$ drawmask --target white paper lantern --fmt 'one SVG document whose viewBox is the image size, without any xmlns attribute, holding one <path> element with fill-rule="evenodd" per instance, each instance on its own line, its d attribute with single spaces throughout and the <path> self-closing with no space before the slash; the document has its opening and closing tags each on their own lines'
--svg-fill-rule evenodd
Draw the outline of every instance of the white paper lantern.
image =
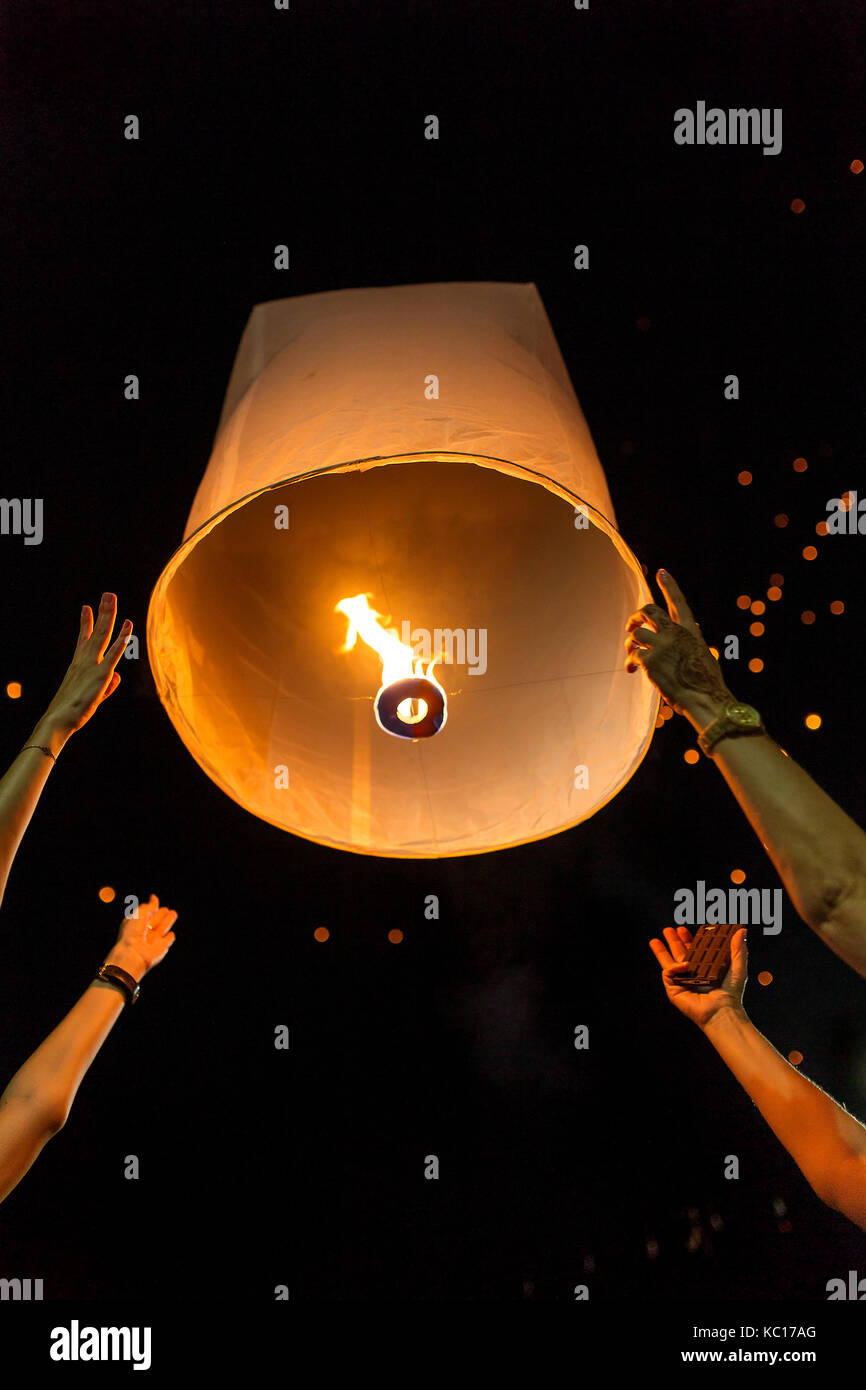
<svg viewBox="0 0 866 1390">
<path fill-rule="evenodd" d="M 438 857 L 486 852 L 554 834 L 589 817 L 617 793 L 639 765 L 652 737 L 659 699 L 647 681 L 624 671 L 624 626 L 630 613 L 652 598 L 636 559 L 618 534 L 605 477 L 535 284 L 483 283 L 430 284 L 335 291 L 261 303 L 251 313 L 236 357 L 210 461 L 196 494 L 183 539 L 154 588 L 147 617 L 148 651 L 159 695 L 182 740 L 208 776 L 241 806 L 278 827 L 326 845 L 381 856 Z M 362 593 L 421 654 L 438 639 L 455 657 L 434 671 L 447 696 L 447 720 L 436 736 L 415 740 L 390 737 L 373 717 L 382 664 L 365 642 L 341 652 L 349 624 L 337 603 Z"/>
</svg>

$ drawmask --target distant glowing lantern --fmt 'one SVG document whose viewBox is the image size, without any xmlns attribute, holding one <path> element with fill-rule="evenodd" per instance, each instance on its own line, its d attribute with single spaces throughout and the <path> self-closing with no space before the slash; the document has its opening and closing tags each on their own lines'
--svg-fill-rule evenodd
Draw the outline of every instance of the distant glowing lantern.
<svg viewBox="0 0 866 1390">
<path fill-rule="evenodd" d="M 250 813 L 295 834 L 348 851 L 399 857 L 458 856 L 500 849 L 555 834 L 590 817 L 626 784 L 649 747 L 659 698 L 645 677 L 626 673 L 624 640 L 627 617 L 652 597 L 636 559 L 619 535 L 602 468 L 535 284 L 460 282 L 335 291 L 261 303 L 254 308 L 238 349 L 210 459 L 179 546 L 155 586 L 147 616 L 148 653 L 160 698 L 186 747 L 211 779 Z"/>
</svg>

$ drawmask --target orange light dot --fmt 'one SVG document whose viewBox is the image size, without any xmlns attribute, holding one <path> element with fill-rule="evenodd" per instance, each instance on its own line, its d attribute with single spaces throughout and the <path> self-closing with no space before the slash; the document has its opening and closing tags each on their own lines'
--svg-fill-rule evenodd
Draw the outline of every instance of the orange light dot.
<svg viewBox="0 0 866 1390">
<path fill-rule="evenodd" d="M 805 204 L 803 200 L 799 198 L 792 199 L 790 206 L 790 210 L 796 214 L 800 214 L 805 208 Z"/>
<path fill-rule="evenodd" d="M 720 654 L 718 649 L 711 646 L 709 649 L 711 653 L 716 660 L 720 660 Z"/>
<path fill-rule="evenodd" d="M 788 515 L 781 513 L 774 516 L 774 523 L 777 528 L 783 528 L 787 527 L 789 520 Z"/>
<path fill-rule="evenodd" d="M 815 613 L 811 610 L 806 610 L 801 613 L 801 622 L 806 625 L 812 625 L 816 619 Z"/>
<path fill-rule="evenodd" d="M 328 940 L 330 934 L 327 928 L 323 927 L 317 927 L 313 933 L 316 941 L 321 942 Z"/>
<path fill-rule="evenodd" d="M 792 1050 L 788 1055 L 788 1059 L 791 1064 L 798 1067 L 803 1061 L 803 1054 L 797 1050 Z"/>
<path fill-rule="evenodd" d="M 826 536 L 828 533 L 827 522 L 822 520 L 816 523 L 815 530 L 819 536 Z"/>
<path fill-rule="evenodd" d="M 802 457 L 794 458 L 792 466 L 795 472 L 801 473 L 806 471 L 808 467 L 808 464 L 806 459 Z"/>
<path fill-rule="evenodd" d="M 806 727 L 812 730 L 820 728 L 822 723 L 822 719 L 820 715 L 813 713 L 806 715 L 805 722 Z"/>
<path fill-rule="evenodd" d="M 751 601 L 751 597 L 745 594 L 741 594 L 736 601 L 739 608 L 744 610 L 749 608 Z"/>
<path fill-rule="evenodd" d="M 655 728 L 657 729 L 663 726 L 665 721 L 661 713 L 659 713 L 656 718 L 655 723 Z"/>
<path fill-rule="evenodd" d="M 388 940 L 395 944 L 402 942 L 404 935 L 401 929 L 393 928 L 388 933 Z"/>
<path fill-rule="evenodd" d="M 22 688 L 19 682 L 9 682 L 6 687 L 6 694 L 11 699 L 16 699 L 20 698 Z"/>
<path fill-rule="evenodd" d="M 767 589 L 767 597 L 770 601 L 775 602 L 781 600 L 782 594 L 782 590 L 778 585 L 774 585 Z"/>
<path fill-rule="evenodd" d="M 842 496 L 840 500 L 841 502 L 841 508 L 846 511 L 850 510 L 852 500 L 850 492 L 846 491 Z"/>
<path fill-rule="evenodd" d="M 765 630 L 764 624 L 760 622 L 753 622 L 750 626 L 750 631 L 751 635 L 758 637 L 763 635 Z"/>
<path fill-rule="evenodd" d="M 698 750 L 690 748 L 685 751 L 684 756 L 684 760 L 689 764 L 696 764 L 699 760 L 700 755 Z"/>
<path fill-rule="evenodd" d="M 750 671 L 757 673 L 763 670 L 764 666 L 764 663 L 762 659 L 757 657 L 751 659 L 748 664 Z"/>
<path fill-rule="evenodd" d="M 107 903 L 113 902 L 116 896 L 116 890 L 112 887 L 107 885 L 100 888 L 98 892 L 98 897 L 102 902 Z"/>
<path fill-rule="evenodd" d="M 773 586 L 780 586 L 784 584 L 784 576 L 779 573 L 773 573 L 770 577 L 770 584 Z"/>
<path fill-rule="evenodd" d="M 816 547 L 810 545 L 805 547 L 802 552 L 803 558 L 810 561 L 815 559 L 818 553 Z"/>
<path fill-rule="evenodd" d="M 753 476 L 751 472 L 747 470 L 743 470 L 738 474 L 737 479 L 738 483 L 743 486 L 749 485 L 753 480 Z"/>
<path fill-rule="evenodd" d="M 672 718 L 674 712 L 672 708 L 666 705 L 662 708 L 661 715 L 662 719 L 666 721 Z"/>
<path fill-rule="evenodd" d="M 864 165 L 862 161 L 858 158 L 854 158 L 849 165 L 849 170 L 855 174 L 859 174 L 863 171 Z"/>
<path fill-rule="evenodd" d="M 758 973 L 757 978 L 759 984 L 766 986 L 773 982 L 773 976 L 771 972 L 765 970 Z"/>
<path fill-rule="evenodd" d="M 844 612 L 845 606 L 843 601 L 839 600 L 836 600 L 830 603 L 830 611 L 834 614 L 840 614 Z"/>
<path fill-rule="evenodd" d="M 754 600 L 751 605 L 751 612 L 757 616 L 763 615 L 766 610 L 766 604 L 761 600 Z"/>
<path fill-rule="evenodd" d="M 741 883 L 745 881 L 746 875 L 744 871 L 740 869 L 735 869 L 731 871 L 730 877 L 732 882 L 737 883 Z"/>
</svg>

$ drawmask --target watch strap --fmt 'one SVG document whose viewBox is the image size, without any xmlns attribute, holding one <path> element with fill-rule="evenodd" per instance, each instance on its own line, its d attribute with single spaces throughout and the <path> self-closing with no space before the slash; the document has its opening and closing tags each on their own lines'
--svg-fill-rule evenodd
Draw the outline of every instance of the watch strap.
<svg viewBox="0 0 866 1390">
<path fill-rule="evenodd" d="M 97 974 L 97 978 L 118 988 L 124 993 L 129 1003 L 133 1004 L 137 1001 L 140 991 L 140 985 L 133 976 L 121 968 L 110 963 L 102 964 Z"/>
<path fill-rule="evenodd" d="M 713 756 L 712 751 L 721 739 L 727 736 L 742 736 L 766 733 L 760 714 L 751 706 L 745 706 L 739 701 L 731 701 L 721 712 L 698 736 L 698 745 L 706 756 Z M 757 716 L 757 722 L 744 723 L 736 717 L 734 712 L 740 709 L 744 709 Z"/>
</svg>

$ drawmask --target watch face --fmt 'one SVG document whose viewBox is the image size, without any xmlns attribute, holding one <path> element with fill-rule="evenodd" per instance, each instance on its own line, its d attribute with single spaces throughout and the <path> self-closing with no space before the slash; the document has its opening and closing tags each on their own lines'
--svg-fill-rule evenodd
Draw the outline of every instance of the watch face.
<svg viewBox="0 0 866 1390">
<path fill-rule="evenodd" d="M 761 716 L 755 708 L 744 704 L 737 704 L 730 707 L 728 711 L 728 717 L 740 728 L 754 728 L 761 725 Z"/>
</svg>

